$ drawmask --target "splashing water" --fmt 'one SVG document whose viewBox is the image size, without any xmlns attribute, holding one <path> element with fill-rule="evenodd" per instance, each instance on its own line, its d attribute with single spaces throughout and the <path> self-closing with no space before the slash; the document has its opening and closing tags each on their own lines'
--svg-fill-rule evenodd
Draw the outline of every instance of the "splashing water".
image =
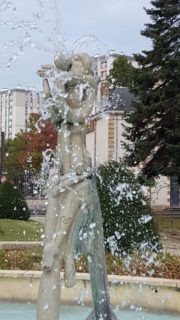
<svg viewBox="0 0 180 320">
<path fill-rule="evenodd" d="M 60 51 L 66 53 L 67 49 L 65 45 L 65 38 L 62 30 L 63 30 L 61 22 L 60 11 L 61 13 L 60 6 L 60 0 L 53 0 L 53 6 L 55 18 L 54 20 L 55 22 L 55 27 L 54 25 L 55 31 L 57 45 L 55 42 L 56 51 L 58 52 Z"/>
<path fill-rule="evenodd" d="M 0 25 L 2 32 L 0 43 L 2 49 L 0 54 L 1 60 L 1 68 L 5 66 L 9 69 L 24 52 L 27 48 L 36 49 L 53 54 L 54 55 L 57 50 L 65 51 L 65 41 L 62 30 L 60 15 L 60 0 L 31 0 L 31 2 L 26 4 L 26 9 L 19 0 L 0 0 Z M 8 39 L 6 38 L 8 33 Z"/>
<path fill-rule="evenodd" d="M 76 40 L 72 46 L 72 48 L 74 52 L 81 51 L 86 52 L 93 56 L 97 56 L 102 54 L 102 52 L 107 51 L 107 47 L 94 35 L 88 34 L 87 35 L 83 35 L 78 39 Z"/>
<path fill-rule="evenodd" d="M 61 22 L 61 0 L 33 0 L 29 3 L 26 3 L 26 9 L 19 0 L 0 0 L 0 25 L 2 32 L 1 41 L 0 39 L 1 50 L 0 54 L 1 62 L 0 68 L 3 68 L 5 64 L 7 69 L 11 68 L 19 58 L 28 48 L 33 49 L 54 55 L 57 52 L 67 53 L 69 45 L 65 38 Z M 92 55 L 99 55 L 103 52 L 107 52 L 108 48 L 98 40 L 96 36 L 88 34 L 89 35 L 83 35 L 75 41 L 71 48 L 75 52 L 80 51 L 84 51 Z"/>
<path fill-rule="evenodd" d="M 0 0 L 0 25 L 1 31 L 0 44 L 1 48 L 0 55 L 0 70 L 4 73 L 4 77 L 0 86 L 4 88 L 15 87 L 20 86 L 20 88 L 33 89 L 42 88 L 40 80 L 36 74 L 38 69 L 41 64 L 52 63 L 54 57 L 57 52 L 60 52 L 66 55 L 69 52 L 76 52 L 80 51 L 89 53 L 90 56 L 100 55 L 105 52 L 109 52 L 107 46 L 102 43 L 93 35 L 83 35 L 72 44 L 66 40 L 63 30 L 61 21 L 62 11 L 62 0 L 34 0 L 27 2 L 25 7 L 23 0 Z"/>
</svg>

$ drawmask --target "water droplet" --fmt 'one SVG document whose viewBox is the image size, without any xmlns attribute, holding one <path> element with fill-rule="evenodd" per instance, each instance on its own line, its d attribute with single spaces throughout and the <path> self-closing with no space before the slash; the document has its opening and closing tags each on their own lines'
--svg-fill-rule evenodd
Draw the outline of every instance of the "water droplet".
<svg viewBox="0 0 180 320">
<path fill-rule="evenodd" d="M 44 305 L 43 309 L 46 310 L 50 307 L 49 306 L 48 303 Z"/>
</svg>

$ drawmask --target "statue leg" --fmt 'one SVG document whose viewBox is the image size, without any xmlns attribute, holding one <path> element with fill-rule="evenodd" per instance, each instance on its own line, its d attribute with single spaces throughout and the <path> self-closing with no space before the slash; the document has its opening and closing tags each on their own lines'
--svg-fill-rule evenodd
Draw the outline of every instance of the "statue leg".
<svg viewBox="0 0 180 320">
<path fill-rule="evenodd" d="M 86 238 L 80 240 L 82 234 L 84 233 L 88 234 L 89 227 L 87 223 L 88 219 L 88 212 L 87 208 L 82 209 L 84 210 L 81 209 L 77 212 L 74 220 L 69 233 L 72 236 L 68 238 L 68 239 L 65 250 L 64 249 L 65 254 L 64 259 L 65 264 L 64 275 L 65 283 L 66 287 L 73 287 L 75 284 L 75 267 L 74 254 L 85 254 L 85 247 L 87 247 L 89 242 L 88 239 L 84 239 Z"/>
<path fill-rule="evenodd" d="M 97 191 L 96 184 L 92 182 L 91 198 L 91 202 L 90 209 L 92 216 L 92 221 L 95 225 L 94 232 L 93 236 L 91 237 L 90 250 L 88 257 L 88 264 L 90 276 L 92 293 L 94 311 L 88 316 L 87 320 L 97 320 L 101 319 L 106 320 L 115 320 L 117 319 L 111 310 L 110 301 L 108 290 L 108 284 L 106 266 L 105 258 L 104 239 L 102 221 L 101 210 Z"/>
<path fill-rule="evenodd" d="M 108 291 L 108 286 L 106 269 L 104 253 L 104 249 L 102 239 L 96 231 L 100 231 L 99 230 L 95 230 L 95 235 L 96 233 L 95 239 L 92 239 L 91 246 L 91 253 L 88 257 L 88 264 L 90 276 L 91 285 L 93 302 L 94 312 L 87 318 L 88 320 L 92 319 L 97 320 L 101 319 L 106 320 L 112 320 L 113 318 L 112 317 L 110 305 L 110 301 Z"/>
<path fill-rule="evenodd" d="M 74 267 L 74 257 L 73 259 L 74 252 L 78 253 L 78 251 L 85 253 L 88 257 L 88 262 L 91 281 L 93 303 L 94 309 L 87 319 L 90 320 L 97 320 L 101 319 L 106 320 L 115 320 L 116 316 L 111 312 L 108 290 L 106 267 L 105 261 L 104 242 L 102 223 L 101 212 L 96 186 L 91 180 L 87 180 L 84 185 L 82 190 L 78 189 L 72 202 L 72 206 L 70 210 L 73 214 L 74 219 L 69 232 L 70 236 L 68 238 L 67 246 L 65 252 L 65 280 L 66 286 L 70 286 L 74 285 L 73 278 L 75 270 Z M 79 206 L 79 212 L 77 207 L 73 205 L 77 202 L 78 194 L 81 199 L 81 204 L 86 204 L 86 206 Z M 94 228 L 90 227 L 94 225 Z"/>
<path fill-rule="evenodd" d="M 37 312 L 36 319 L 39 320 L 59 320 L 60 295 L 60 265 L 59 258 L 57 255 L 54 260 L 53 266 L 50 270 L 46 271 L 43 271 L 40 283 L 38 299 L 37 306 Z"/>
<path fill-rule="evenodd" d="M 53 267 L 54 260 L 58 257 L 60 257 L 60 260 L 65 260 L 65 285 L 68 287 L 72 287 L 75 283 L 75 269 L 74 260 L 72 252 L 68 248 L 68 244 L 73 236 L 73 232 L 71 233 L 74 223 L 76 220 L 76 216 L 79 211 L 81 205 L 81 201 L 77 196 L 77 191 L 72 189 L 71 191 L 65 192 L 56 197 L 51 197 L 49 198 L 47 214 L 46 227 L 46 241 L 43 252 L 42 267 L 44 271 L 48 274 Z M 53 213 L 52 217 L 49 212 Z M 77 187 L 73 189 L 76 189 L 80 186 L 75 186 Z"/>
<path fill-rule="evenodd" d="M 72 196 L 71 201 L 68 201 L 69 206 L 69 210 L 73 218 L 68 232 L 68 236 L 64 252 L 65 252 L 64 260 L 65 264 L 65 271 L 64 275 L 66 287 L 71 287 L 75 285 L 75 269 L 74 254 L 80 252 L 84 252 L 83 247 L 87 247 L 86 242 L 88 243 L 88 239 L 84 238 L 80 240 L 82 230 L 88 234 L 89 227 L 90 221 L 90 217 L 88 209 L 89 205 L 89 195 L 88 182 L 84 181 L 74 186 L 74 192 L 72 192 Z"/>
<path fill-rule="evenodd" d="M 48 270 L 43 270 L 40 282 L 38 297 L 37 305 L 37 309 L 36 320 L 59 320 L 60 292 L 60 264 L 59 257 L 57 254 L 54 258 L 52 267 Z M 57 199 L 53 197 L 53 195 L 49 192 L 48 204 L 46 216 L 45 229 L 45 240 L 46 244 L 50 242 L 52 238 L 52 235 L 55 231 L 56 226 L 58 217 L 58 203 Z"/>
<path fill-rule="evenodd" d="M 64 274 L 65 286 L 68 287 L 73 287 L 75 284 L 75 268 L 74 253 L 77 252 L 76 248 L 78 243 L 79 235 L 79 225 L 81 225 L 81 223 L 85 214 L 84 215 L 84 210 L 80 209 L 81 204 L 81 200 L 78 197 L 78 192 L 73 195 L 73 196 L 69 209 L 72 214 L 73 218 L 73 220 L 70 226 L 68 240 L 67 238 L 66 246 L 64 252 L 64 264 L 65 262 L 64 269 Z"/>
</svg>

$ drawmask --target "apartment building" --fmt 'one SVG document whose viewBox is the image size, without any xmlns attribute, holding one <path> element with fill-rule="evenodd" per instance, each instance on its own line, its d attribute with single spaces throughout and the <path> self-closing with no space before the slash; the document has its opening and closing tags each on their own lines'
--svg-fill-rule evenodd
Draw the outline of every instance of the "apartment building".
<svg viewBox="0 0 180 320">
<path fill-rule="evenodd" d="M 113 65 L 113 61 L 119 57 L 120 55 L 124 55 L 127 58 L 128 62 L 132 64 L 132 66 L 137 68 L 138 66 L 137 62 L 136 62 L 132 56 L 125 55 L 124 53 L 115 53 L 115 51 L 111 49 L 107 55 L 99 55 L 94 57 L 93 60 L 94 67 L 95 71 L 95 75 L 99 77 L 101 81 L 105 80 L 108 75 L 109 75 L 109 71 L 110 71 Z"/>
<path fill-rule="evenodd" d="M 20 89 L 16 88 L 17 89 L 12 89 L 0 90 L 0 120 L 1 132 L 4 132 L 5 139 L 9 138 L 13 139 L 17 133 L 21 130 L 27 130 L 27 122 L 30 114 L 38 112 L 41 110 L 42 102 L 42 97 L 41 93 L 31 90 Z"/>
<path fill-rule="evenodd" d="M 127 59 L 129 63 L 131 63 L 133 67 L 137 68 L 138 66 L 137 62 L 136 62 L 132 56 L 125 55 L 124 53 L 117 53 L 113 50 L 110 50 L 108 54 L 106 55 L 99 55 L 94 57 L 93 60 L 93 65 L 95 76 L 99 78 L 100 81 L 98 93 L 98 101 L 99 105 L 105 104 L 103 103 L 106 102 L 108 95 L 108 91 L 109 91 L 106 79 L 113 65 L 113 61 L 119 57 L 120 55 L 124 55 Z"/>
</svg>

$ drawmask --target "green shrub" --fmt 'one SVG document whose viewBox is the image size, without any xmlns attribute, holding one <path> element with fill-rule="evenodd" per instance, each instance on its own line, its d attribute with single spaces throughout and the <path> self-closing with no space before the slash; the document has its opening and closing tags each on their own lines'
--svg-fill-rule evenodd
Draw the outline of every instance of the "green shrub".
<svg viewBox="0 0 180 320">
<path fill-rule="evenodd" d="M 30 213 L 27 204 L 22 195 L 20 191 L 21 190 L 18 190 L 16 186 L 9 182 L 4 182 L 6 183 L 0 184 L 0 219 L 9 219 L 24 220 L 28 220 Z"/>
<path fill-rule="evenodd" d="M 151 215 L 151 211 L 146 198 L 142 187 L 132 172 L 130 172 L 122 162 L 117 162 L 113 161 L 98 168 L 96 176 L 97 178 L 97 184 L 103 218 L 103 222 L 105 242 L 106 249 L 111 251 L 113 255 L 118 255 L 125 256 L 136 250 L 146 253 L 149 251 L 155 251 L 159 248 L 158 239 L 158 235 Z"/>
</svg>

